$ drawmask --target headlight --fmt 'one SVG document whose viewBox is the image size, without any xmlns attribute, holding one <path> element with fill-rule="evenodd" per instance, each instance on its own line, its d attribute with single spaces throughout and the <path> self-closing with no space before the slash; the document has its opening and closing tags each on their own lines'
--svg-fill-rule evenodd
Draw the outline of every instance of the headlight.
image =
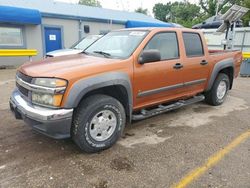
<svg viewBox="0 0 250 188">
<path fill-rule="evenodd" d="M 32 92 L 32 102 L 39 105 L 46 106 L 59 107 L 61 104 L 65 90 L 67 85 L 67 81 L 61 79 L 51 78 L 35 78 L 35 79 L 33 82 L 34 85 L 44 87 L 39 90 L 33 91 Z M 46 89 L 47 87 L 48 91 L 47 93 Z"/>
<path fill-rule="evenodd" d="M 63 96 L 62 94 L 56 94 L 56 95 L 40 93 L 32 92 L 32 101 L 33 103 L 42 105 L 51 106 L 57 107 L 60 106 Z"/>
</svg>

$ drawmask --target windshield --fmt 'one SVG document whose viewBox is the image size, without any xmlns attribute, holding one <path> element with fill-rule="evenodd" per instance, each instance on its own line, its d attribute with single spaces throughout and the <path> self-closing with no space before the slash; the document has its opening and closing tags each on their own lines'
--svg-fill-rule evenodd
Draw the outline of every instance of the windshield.
<svg viewBox="0 0 250 188">
<path fill-rule="evenodd" d="M 77 49 L 84 50 L 88 47 L 98 39 L 102 36 L 99 35 L 95 35 L 91 36 L 88 36 L 80 41 L 80 42 L 73 46 L 72 48 Z"/>
<path fill-rule="evenodd" d="M 136 48 L 144 38 L 147 35 L 148 31 L 144 31 L 140 30 L 142 31 L 117 31 L 111 32 L 106 35 L 97 41 L 84 51 L 87 53 L 93 55 L 103 56 L 109 58 L 123 58 L 121 59 L 128 58 L 133 53 Z"/>
</svg>

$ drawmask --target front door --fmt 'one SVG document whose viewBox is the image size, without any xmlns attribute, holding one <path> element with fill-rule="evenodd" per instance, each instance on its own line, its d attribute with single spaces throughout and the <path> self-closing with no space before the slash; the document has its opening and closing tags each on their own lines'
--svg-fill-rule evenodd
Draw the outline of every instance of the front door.
<svg viewBox="0 0 250 188">
<path fill-rule="evenodd" d="M 153 36 L 143 50 L 158 50 L 161 55 L 161 61 L 153 62 L 142 64 L 135 62 L 134 66 L 134 99 L 135 109 L 139 109 L 143 107 L 149 106 L 176 98 L 183 92 L 183 68 L 177 66 L 175 65 L 180 65 L 181 61 L 177 36 L 176 32 L 165 32 L 157 33 Z"/>
<path fill-rule="evenodd" d="M 45 42 L 45 49 L 47 54 L 48 52 L 60 49 L 62 49 L 62 41 L 61 32 L 61 28 L 53 27 L 46 27 L 44 28 Z"/>
</svg>

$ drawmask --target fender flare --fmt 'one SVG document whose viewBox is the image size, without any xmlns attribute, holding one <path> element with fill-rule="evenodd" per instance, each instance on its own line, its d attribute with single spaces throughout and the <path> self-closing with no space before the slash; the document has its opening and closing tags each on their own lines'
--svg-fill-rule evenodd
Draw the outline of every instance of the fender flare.
<svg viewBox="0 0 250 188">
<path fill-rule="evenodd" d="M 109 72 L 92 77 L 86 78 L 81 79 L 74 83 L 70 90 L 70 92 L 67 98 L 66 102 L 64 106 L 66 108 L 76 108 L 80 102 L 83 97 L 89 92 L 98 89 L 109 86 L 119 85 L 124 87 L 126 89 L 128 97 L 129 108 L 130 118 L 132 113 L 133 103 L 132 88 L 129 76 L 126 73 L 122 72 Z"/>
<path fill-rule="evenodd" d="M 205 91 L 209 91 L 212 87 L 215 80 L 217 76 L 220 71 L 226 68 L 233 68 L 233 78 L 234 76 L 234 71 L 235 69 L 234 64 L 234 60 L 233 58 L 229 58 L 224 60 L 223 60 L 215 64 L 215 65 L 211 73 L 210 79 L 209 79 L 207 87 Z"/>
</svg>

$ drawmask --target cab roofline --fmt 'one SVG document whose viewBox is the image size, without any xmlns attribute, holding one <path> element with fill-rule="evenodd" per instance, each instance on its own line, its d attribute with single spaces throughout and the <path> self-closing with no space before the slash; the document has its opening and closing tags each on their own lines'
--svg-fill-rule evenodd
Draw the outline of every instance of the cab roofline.
<svg viewBox="0 0 250 188">
<path fill-rule="evenodd" d="M 126 28 L 115 30 L 113 31 L 152 31 L 156 30 L 161 31 L 166 31 L 171 30 L 171 31 L 175 30 L 178 31 L 176 30 L 180 31 L 195 32 L 199 33 L 199 30 L 195 29 L 186 28 L 182 27 L 184 28 L 176 27 L 140 27 L 136 28 Z"/>
</svg>

